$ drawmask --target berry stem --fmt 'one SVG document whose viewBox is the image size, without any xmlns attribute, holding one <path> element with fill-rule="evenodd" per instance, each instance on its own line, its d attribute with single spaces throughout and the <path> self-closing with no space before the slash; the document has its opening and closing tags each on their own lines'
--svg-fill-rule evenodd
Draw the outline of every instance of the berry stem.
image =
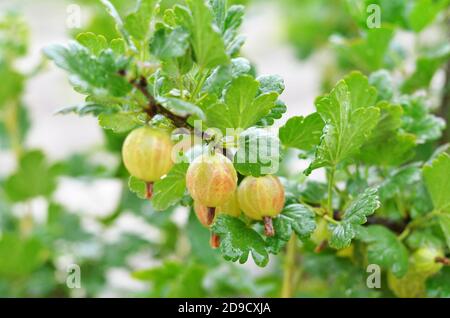
<svg viewBox="0 0 450 318">
<path fill-rule="evenodd" d="M 211 231 L 210 242 L 210 246 L 214 249 L 216 249 L 220 247 L 220 237 L 216 234 L 212 232 Z"/>
<path fill-rule="evenodd" d="M 272 218 L 267 216 L 266 216 L 264 217 L 263 218 L 264 224 L 264 228 L 265 234 L 266 236 L 271 237 L 275 235 L 275 231 L 273 227 L 273 225 Z"/>
<path fill-rule="evenodd" d="M 146 182 L 146 198 L 150 200 L 152 198 L 153 194 L 153 184 L 155 183 L 151 182 Z"/>
<path fill-rule="evenodd" d="M 208 207 L 207 210 L 208 208 L 207 219 L 208 225 L 211 225 L 213 222 L 214 221 L 216 208 L 214 207 Z"/>
<path fill-rule="evenodd" d="M 436 263 L 440 263 L 446 266 L 450 266 L 450 259 L 446 257 L 436 257 L 435 260 Z"/>
</svg>

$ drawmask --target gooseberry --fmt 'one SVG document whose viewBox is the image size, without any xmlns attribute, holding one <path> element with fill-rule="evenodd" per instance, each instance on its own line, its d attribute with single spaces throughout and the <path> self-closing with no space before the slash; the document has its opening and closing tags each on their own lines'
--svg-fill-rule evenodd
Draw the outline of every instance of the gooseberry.
<svg viewBox="0 0 450 318">
<path fill-rule="evenodd" d="M 146 126 L 135 129 L 127 136 L 123 145 L 122 152 L 123 161 L 126 168 L 131 175 L 146 182 L 147 182 L 148 196 L 151 197 L 151 187 L 153 183 L 169 172 L 174 163 L 171 158 L 173 144 L 167 131 Z"/>
<path fill-rule="evenodd" d="M 281 213 L 285 202 L 285 195 L 284 188 L 277 176 L 267 175 L 268 176 L 258 177 L 249 176 L 244 179 L 239 186 L 238 191 L 238 197 L 239 205 L 243 212 L 250 218 L 254 220 L 264 220 L 266 235 L 270 236 L 274 235 L 271 218 L 276 216 Z"/>
<path fill-rule="evenodd" d="M 225 204 L 231 198 L 237 187 L 237 174 L 231 161 L 226 157 L 219 153 L 208 153 L 199 156 L 190 164 L 186 176 L 186 183 L 188 191 L 194 200 L 203 206 L 216 208 Z"/>
</svg>

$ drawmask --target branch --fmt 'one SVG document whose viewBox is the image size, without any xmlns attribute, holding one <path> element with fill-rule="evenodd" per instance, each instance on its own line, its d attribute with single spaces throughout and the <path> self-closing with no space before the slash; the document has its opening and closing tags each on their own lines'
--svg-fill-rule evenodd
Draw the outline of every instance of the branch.
<svg viewBox="0 0 450 318">
<path fill-rule="evenodd" d="M 396 221 L 376 216 L 369 216 L 366 225 L 382 225 L 388 228 L 394 232 L 399 234 L 402 233 L 407 226 L 410 222 L 410 218 L 399 221 Z"/>
</svg>

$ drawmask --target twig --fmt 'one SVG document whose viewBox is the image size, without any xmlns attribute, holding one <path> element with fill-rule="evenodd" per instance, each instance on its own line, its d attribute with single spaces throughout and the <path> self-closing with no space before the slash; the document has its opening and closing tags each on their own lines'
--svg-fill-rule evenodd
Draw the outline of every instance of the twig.
<svg viewBox="0 0 450 318">
<path fill-rule="evenodd" d="M 283 274 L 284 273 L 281 295 L 282 298 L 292 298 L 294 290 L 292 283 L 294 280 L 295 272 L 296 268 L 295 259 L 297 244 L 295 235 L 292 235 L 288 243 L 286 251 Z"/>
</svg>

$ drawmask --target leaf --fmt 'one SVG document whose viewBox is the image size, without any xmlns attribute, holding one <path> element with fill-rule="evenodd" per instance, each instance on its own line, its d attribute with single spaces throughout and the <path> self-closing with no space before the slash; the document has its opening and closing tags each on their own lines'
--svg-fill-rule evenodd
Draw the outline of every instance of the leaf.
<svg viewBox="0 0 450 318">
<path fill-rule="evenodd" d="M 367 72 L 375 71 L 384 67 L 385 61 L 385 57 L 388 51 L 390 43 L 394 35 L 394 29 L 384 26 L 379 28 L 368 29 L 364 35 L 359 38 L 346 40 L 336 37 L 332 38 L 333 43 L 336 47 L 339 57 L 354 68 L 361 69 Z"/>
<path fill-rule="evenodd" d="M 166 261 L 161 265 L 149 269 L 137 271 L 133 273 L 133 277 L 140 280 L 152 282 L 152 284 L 150 297 L 205 297 L 205 292 L 202 284 L 205 274 L 205 268 L 194 263 L 184 264 L 173 261 Z"/>
<path fill-rule="evenodd" d="M 275 120 L 280 119 L 287 110 L 287 108 L 286 104 L 282 101 L 278 99 L 275 103 L 275 106 L 270 110 L 269 114 L 268 114 L 259 120 L 256 124 L 258 126 L 266 127 L 274 124 Z"/>
<path fill-rule="evenodd" d="M 247 59 L 240 57 L 231 60 L 230 64 L 218 66 L 207 79 L 202 89 L 207 92 L 214 94 L 220 97 L 225 86 L 228 83 L 241 75 L 249 74 L 252 69 L 250 63 Z"/>
<path fill-rule="evenodd" d="M 439 222 L 440 226 L 445 238 L 446 242 L 448 248 L 450 248 L 450 215 L 448 214 L 443 214 L 439 215 Z"/>
<path fill-rule="evenodd" d="M 192 210 L 189 215 L 188 222 L 186 228 L 187 234 L 191 248 L 191 255 L 196 259 L 207 266 L 214 266 L 218 265 L 221 260 L 220 256 L 217 250 L 211 248 L 209 244 L 210 236 L 211 235 L 209 229 L 205 228 L 198 220 L 196 216 L 194 211 Z"/>
<path fill-rule="evenodd" d="M 255 231 L 239 219 L 226 215 L 219 215 L 211 228 L 214 233 L 220 236 L 220 251 L 224 259 L 235 262 L 238 261 L 242 264 L 246 262 L 250 253 L 252 256 L 254 261 L 258 266 L 262 267 L 266 266 L 269 260 L 268 254 L 265 247 L 265 243 L 262 237 Z"/>
<path fill-rule="evenodd" d="M 24 83 L 24 77 L 19 73 L 13 69 L 7 64 L 0 60 L 0 78 L 7 79 L 9 80 L 3 82 L 0 86 L 0 110 L 5 106 L 7 102 L 11 101 L 13 99 L 17 99 L 20 95 L 23 89 Z"/>
<path fill-rule="evenodd" d="M 183 115 L 189 114 L 190 115 L 194 115 L 200 119 L 204 119 L 205 115 L 202 109 L 196 105 L 178 98 L 168 97 L 158 97 L 156 100 L 166 108 L 178 114 Z"/>
<path fill-rule="evenodd" d="M 270 110 L 274 107 L 278 94 L 274 92 L 262 94 L 257 96 L 259 85 L 258 81 L 247 75 L 242 75 L 232 81 L 225 93 L 224 99 L 220 102 L 206 109 L 207 124 L 211 127 L 215 127 L 222 130 L 225 134 L 227 128 L 246 129 L 250 127 L 263 117 L 268 114 Z"/>
<path fill-rule="evenodd" d="M 279 129 L 279 136 L 283 145 L 287 147 L 291 147 L 307 151 L 313 150 L 315 146 L 319 145 L 323 129 L 325 124 L 318 113 L 313 113 L 306 117 L 300 116 L 291 117 L 286 123 L 286 124 Z"/>
<path fill-rule="evenodd" d="M 444 9 L 448 4 L 448 0 L 418 0 L 414 2 L 411 10 L 409 11 L 408 18 L 409 25 L 414 32 L 419 32 L 423 30 L 426 26 L 433 22 L 433 21 L 440 11 Z"/>
<path fill-rule="evenodd" d="M 379 190 L 379 194 L 382 201 L 384 201 L 392 198 L 403 191 L 409 188 L 421 180 L 421 173 L 420 169 L 418 165 L 410 165 L 394 169 L 390 174 L 380 186 Z"/>
<path fill-rule="evenodd" d="M 153 36 L 150 42 L 150 53 L 156 57 L 163 60 L 173 58 L 180 57 L 184 55 L 189 45 L 188 38 L 190 34 L 183 29 L 184 28 L 178 27 L 172 30 L 164 27 L 157 30 Z"/>
<path fill-rule="evenodd" d="M 436 140 L 440 138 L 445 127 L 445 122 L 443 119 L 430 114 L 430 109 L 426 104 L 425 99 L 421 96 L 408 96 L 402 98 L 400 101 L 404 111 L 402 119 L 402 128 L 407 132 L 416 135 L 417 139 L 417 143 L 424 143 L 428 141 Z"/>
<path fill-rule="evenodd" d="M 13 234 L 4 233 L 0 239 L 0 259 L 2 260 L 0 263 L 0 275 L 3 277 L 9 277 L 18 279 L 27 277 L 46 262 L 50 253 L 44 245 L 37 239 L 32 237 L 30 238 L 23 238 Z"/>
<path fill-rule="evenodd" d="M 437 48 L 430 49 L 430 51 L 421 56 L 417 59 L 416 64 L 415 70 L 411 76 L 403 83 L 402 88 L 402 92 L 410 93 L 421 88 L 427 88 L 430 84 L 431 80 L 438 69 L 447 62 L 450 57 L 450 43 L 446 43 Z"/>
<path fill-rule="evenodd" d="M 268 174 L 272 174 L 277 173 L 281 159 L 280 142 L 278 138 L 266 129 L 252 127 L 243 132 L 239 137 L 238 145 L 238 149 L 234 156 L 234 165 L 238 172 L 244 175 L 260 176 Z"/>
<path fill-rule="evenodd" d="M 55 114 L 62 115 L 64 115 L 72 113 L 78 114 L 79 116 L 83 116 L 91 114 L 95 116 L 99 116 L 102 113 L 107 112 L 112 110 L 110 107 L 105 105 L 93 102 L 85 102 L 77 105 L 69 106 L 60 109 L 55 112 Z"/>
<path fill-rule="evenodd" d="M 294 231 L 299 239 L 303 240 L 309 238 L 316 228 L 315 215 L 311 209 L 304 205 L 295 203 L 297 204 L 291 204 L 285 207 L 282 212 L 278 217 L 273 219 L 273 224 L 275 232 L 275 236 L 266 238 L 266 244 L 268 252 L 269 252 L 277 255 L 290 239 L 293 231 Z"/>
<path fill-rule="evenodd" d="M 106 38 L 102 35 L 97 35 L 91 32 L 85 32 L 77 35 L 76 39 L 80 44 L 89 49 L 92 54 L 98 56 L 102 51 L 107 49 L 108 48 L 108 44 Z"/>
<path fill-rule="evenodd" d="M 320 144 L 317 149 L 314 160 L 305 172 L 307 175 L 317 168 L 329 166 L 335 166 L 358 153 L 361 147 L 371 134 L 372 130 L 378 122 L 380 113 L 378 107 L 369 107 L 376 99 L 376 93 L 375 89 L 369 86 L 367 78 L 360 73 L 353 72 L 338 83 L 329 95 L 319 97 L 316 101 L 316 108 L 325 123 L 324 132 Z"/>
<path fill-rule="evenodd" d="M 153 190 L 152 204 L 155 210 L 165 210 L 174 205 L 178 203 L 182 198 L 185 192 L 186 186 L 185 176 L 188 168 L 189 164 L 183 162 L 174 165 L 167 175 L 167 176 L 160 180 L 155 182 Z"/>
<path fill-rule="evenodd" d="M 130 176 L 128 183 L 129 190 L 134 193 L 141 199 L 146 199 L 147 195 L 147 187 L 145 182 L 133 176 Z"/>
<path fill-rule="evenodd" d="M 344 212 L 342 220 L 337 223 L 339 224 L 330 224 L 331 236 L 329 243 L 331 248 L 342 249 L 349 246 L 351 244 L 351 240 L 355 237 L 358 226 L 367 222 L 367 217 L 375 212 L 380 206 L 376 188 L 368 188 L 350 203 L 349 207 Z"/>
<path fill-rule="evenodd" d="M 376 225 L 365 228 L 361 228 L 361 232 L 358 234 L 358 238 L 367 243 L 368 261 L 371 264 L 377 264 L 383 268 L 388 269 L 397 277 L 399 278 L 405 275 L 408 270 L 408 251 L 404 245 L 398 240 L 397 236 L 388 229 L 382 226 Z"/>
<path fill-rule="evenodd" d="M 129 131 L 133 129 L 142 124 L 142 122 L 138 119 L 139 113 L 131 113 L 119 112 L 117 113 L 111 113 L 113 114 L 105 113 L 101 113 L 98 118 L 99 124 L 102 128 L 111 130 L 116 133 L 124 133 Z"/>
<path fill-rule="evenodd" d="M 377 105 L 381 112 L 379 121 L 373 132 L 362 148 L 358 156 L 363 162 L 374 165 L 385 166 L 392 166 L 399 165 L 410 159 L 414 154 L 414 149 L 416 145 L 416 136 L 401 131 L 403 110 L 400 105 L 392 105 L 386 102 L 381 102 Z"/>
<path fill-rule="evenodd" d="M 39 196 L 44 196 L 48 197 L 56 188 L 56 180 L 58 173 L 57 166 L 49 166 L 43 153 L 37 150 L 24 153 L 20 159 L 18 170 L 5 181 L 4 188 L 6 193 L 10 200 L 14 202 L 20 201 L 24 201 L 31 198 Z"/>
<path fill-rule="evenodd" d="M 226 53 L 225 45 L 218 29 L 213 23 L 213 19 L 210 10 L 203 0 L 186 0 L 189 10 L 180 6 L 175 6 L 175 13 L 181 23 L 190 33 L 190 42 L 192 46 L 196 62 L 202 68 L 210 69 L 220 65 L 228 63 L 229 59 Z"/>
<path fill-rule="evenodd" d="M 302 204 L 290 204 L 284 208 L 282 212 L 279 217 L 289 223 L 289 224 L 292 229 L 300 239 L 304 239 L 309 238 L 314 231 L 316 227 L 315 216 L 314 212 L 306 206 Z"/>
<path fill-rule="evenodd" d="M 78 92 L 97 95 L 105 95 L 110 94 L 114 96 L 125 96 L 131 89 L 131 85 L 122 77 L 118 74 L 119 70 L 126 69 L 129 61 L 123 57 L 116 58 L 112 50 L 108 49 L 100 53 L 98 57 L 91 55 L 88 49 L 73 41 L 68 47 L 57 45 L 52 45 L 45 48 L 44 52 L 46 56 L 54 61 L 56 65 L 70 73 L 70 81 Z"/>
<path fill-rule="evenodd" d="M 393 80 L 390 73 L 386 70 L 383 69 L 375 72 L 371 73 L 369 77 L 369 83 L 376 88 L 378 92 L 378 96 L 379 100 L 389 101 L 393 97 L 394 91 L 394 87 Z"/>
<path fill-rule="evenodd" d="M 264 75 L 266 76 L 261 76 L 257 78 L 257 80 L 260 84 L 259 90 L 261 94 L 273 92 L 275 92 L 279 95 L 280 95 L 284 92 L 285 86 L 284 81 L 281 76 L 277 75 Z"/>
<path fill-rule="evenodd" d="M 423 174 L 427 189 L 431 196 L 433 203 L 435 209 L 441 211 L 450 212 L 450 156 L 446 153 L 442 153 L 430 164 L 428 164 L 423 167 Z"/>
<path fill-rule="evenodd" d="M 124 27 L 133 38 L 140 41 L 146 40 L 150 30 L 150 21 L 152 17 L 156 1 L 152 0 L 139 0 L 139 6 L 135 12 L 130 14 L 125 18 L 124 23 Z"/>
<path fill-rule="evenodd" d="M 137 50 L 134 44 L 130 38 L 130 35 L 128 31 L 124 25 L 124 23 L 122 19 L 113 4 L 108 0 L 100 0 L 100 1 L 104 6 L 107 12 L 113 19 L 116 25 L 117 30 L 118 30 L 123 38 L 131 49 L 136 52 Z"/>
<path fill-rule="evenodd" d="M 444 267 L 439 273 L 428 279 L 426 283 L 427 289 L 427 296 L 435 298 L 450 298 L 450 267 Z"/>
</svg>

